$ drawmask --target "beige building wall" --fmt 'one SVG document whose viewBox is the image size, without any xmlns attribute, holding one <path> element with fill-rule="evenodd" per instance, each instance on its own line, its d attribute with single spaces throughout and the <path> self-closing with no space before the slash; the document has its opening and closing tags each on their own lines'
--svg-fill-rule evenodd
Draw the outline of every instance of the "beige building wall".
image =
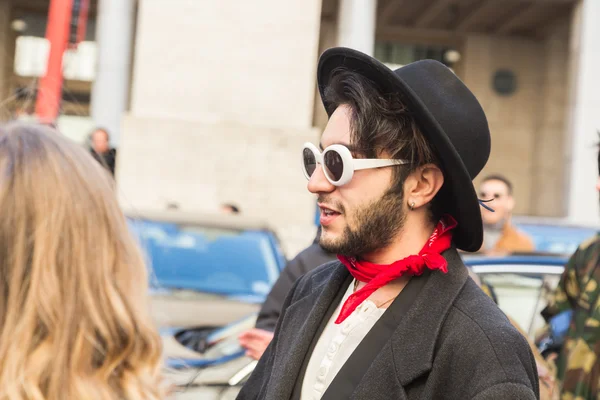
<svg viewBox="0 0 600 400">
<path fill-rule="evenodd" d="M 287 254 L 291 256 L 311 242 L 315 231 L 314 224 L 315 198 L 306 191 L 306 181 L 300 169 L 300 151 L 303 142 L 318 140 L 318 131 L 313 126 L 315 83 L 321 4 L 320 0 L 259 0 L 251 2 L 217 2 L 210 0 L 141 0 L 139 6 L 131 111 L 125 118 L 117 174 L 122 201 L 127 208 L 164 209 L 168 203 L 178 203 L 181 209 L 216 211 L 221 202 L 236 202 L 244 214 L 265 219 L 274 226 L 284 243 Z"/>
<path fill-rule="evenodd" d="M 461 77 L 478 98 L 486 112 L 492 136 L 492 152 L 486 167 L 475 181 L 476 187 L 485 175 L 499 173 L 504 175 L 513 182 L 517 200 L 515 214 L 558 216 L 563 214 L 564 194 L 562 183 L 563 157 L 563 141 L 565 118 L 565 95 L 567 84 L 567 56 L 568 30 L 560 29 L 545 41 L 539 41 L 488 36 L 470 36 L 466 38 L 464 49 L 464 61 L 461 66 Z M 509 96 L 500 95 L 493 90 L 492 82 L 494 73 L 500 69 L 510 69 L 516 74 L 518 89 Z"/>
<path fill-rule="evenodd" d="M 312 111 L 320 12 L 320 0 L 291 0 L 283 2 L 275 0 L 257 0 L 249 2 L 234 2 L 207 0 L 141 0 L 131 110 L 133 115 L 196 120 L 211 123 L 238 121 L 246 125 L 310 128 L 312 124 Z"/>
<path fill-rule="evenodd" d="M 543 42 L 544 50 L 542 70 L 543 78 L 543 85 L 541 93 L 541 107 L 537 131 L 534 137 L 534 167 L 532 173 L 532 193 L 529 212 L 533 215 L 561 217 L 566 216 L 566 207 L 567 195 L 565 182 L 567 178 L 568 162 L 565 152 L 565 144 L 567 140 L 567 108 L 569 100 L 569 39 L 570 23 L 565 23 L 554 27 L 548 38 Z"/>
<path fill-rule="evenodd" d="M 3 101 L 3 104 L 0 108 L 0 120 L 8 120 L 11 116 L 8 105 L 12 95 L 11 79 L 12 79 L 14 67 L 14 53 L 16 36 L 11 26 L 11 14 L 12 0 L 0 0 L 0 47 L 3 51 L 0 51 L 0 97 Z"/>
</svg>

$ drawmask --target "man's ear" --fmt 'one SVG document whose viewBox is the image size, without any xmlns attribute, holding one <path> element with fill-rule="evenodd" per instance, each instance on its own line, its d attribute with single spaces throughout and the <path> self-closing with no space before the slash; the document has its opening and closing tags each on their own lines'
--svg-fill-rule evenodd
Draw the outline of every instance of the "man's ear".
<svg viewBox="0 0 600 400">
<path fill-rule="evenodd" d="M 512 212 L 515 206 L 515 201 L 513 196 L 511 195 L 509 195 L 507 199 L 507 207 L 510 212 Z"/>
<path fill-rule="evenodd" d="M 410 205 L 414 203 L 414 209 L 430 203 L 441 188 L 444 182 L 444 177 L 440 168 L 434 164 L 426 164 L 419 167 L 409 177 L 410 185 L 406 188 L 408 189 L 407 198 L 407 204 Z"/>
</svg>

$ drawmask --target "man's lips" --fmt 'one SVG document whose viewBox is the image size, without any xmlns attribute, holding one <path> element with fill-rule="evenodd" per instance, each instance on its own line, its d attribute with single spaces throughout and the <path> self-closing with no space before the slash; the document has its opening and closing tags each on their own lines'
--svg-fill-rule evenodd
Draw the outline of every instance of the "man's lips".
<svg viewBox="0 0 600 400">
<path fill-rule="evenodd" d="M 319 207 L 321 211 L 320 220 L 320 224 L 323 226 L 327 226 L 331 224 L 337 217 L 341 215 L 341 213 L 333 209 L 319 203 Z"/>
<path fill-rule="evenodd" d="M 341 214 L 341 212 L 333 208 L 321 203 L 318 203 L 318 206 L 322 212 L 334 213 Z"/>
</svg>

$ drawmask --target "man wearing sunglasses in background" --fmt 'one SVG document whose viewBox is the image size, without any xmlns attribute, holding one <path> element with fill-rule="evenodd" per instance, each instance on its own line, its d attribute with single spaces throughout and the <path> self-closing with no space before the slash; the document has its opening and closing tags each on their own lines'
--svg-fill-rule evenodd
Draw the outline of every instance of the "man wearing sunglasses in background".
<svg viewBox="0 0 600 400">
<path fill-rule="evenodd" d="M 532 241 L 525 233 L 521 232 L 514 227 L 511 222 L 512 212 L 515 206 L 512 183 L 506 178 L 500 175 L 490 175 L 481 182 L 479 195 L 481 199 L 493 199 L 493 206 L 494 212 L 487 210 L 482 210 L 482 214 L 484 227 L 484 242 L 481 251 L 487 254 L 492 254 L 496 255 L 517 252 L 531 252 L 535 249 Z"/>
<path fill-rule="evenodd" d="M 537 399 L 539 394 L 535 362 L 525 339 L 517 332 L 497 306 L 472 281 L 456 250 L 475 251 L 481 247 L 483 232 L 480 208 L 472 180 L 486 164 L 490 150 L 490 136 L 486 118 L 476 98 L 446 66 L 430 60 L 416 62 L 393 71 L 365 54 L 350 49 L 336 48 L 327 50 L 320 58 L 317 75 L 321 97 L 330 118 L 319 145 L 305 144 L 301 161 L 310 192 L 316 194 L 321 212 L 321 247 L 338 255 L 339 261 L 330 262 L 304 275 L 294 285 L 286 299 L 272 341 L 237 398 L 250 399 Z"/>
</svg>

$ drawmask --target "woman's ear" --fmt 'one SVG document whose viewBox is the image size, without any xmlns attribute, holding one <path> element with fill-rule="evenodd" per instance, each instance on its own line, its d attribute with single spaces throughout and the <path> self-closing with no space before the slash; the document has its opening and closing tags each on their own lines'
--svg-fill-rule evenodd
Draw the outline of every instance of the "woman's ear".
<svg viewBox="0 0 600 400">
<path fill-rule="evenodd" d="M 444 182 L 444 177 L 440 168 L 434 164 L 427 164 L 417 168 L 412 174 L 412 183 L 408 189 L 407 198 L 407 203 L 410 205 L 414 203 L 414 208 L 417 208 L 427 204 L 432 201 L 441 188 Z"/>
</svg>

